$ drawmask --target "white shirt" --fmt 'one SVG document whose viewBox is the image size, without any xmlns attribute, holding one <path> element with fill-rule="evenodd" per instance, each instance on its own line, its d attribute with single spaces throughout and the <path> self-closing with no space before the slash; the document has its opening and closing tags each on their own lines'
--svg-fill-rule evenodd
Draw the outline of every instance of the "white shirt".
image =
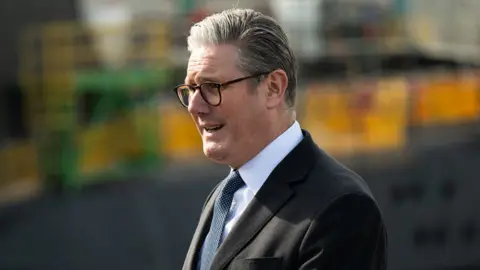
<svg viewBox="0 0 480 270">
<path fill-rule="evenodd" d="M 226 237 L 240 217 L 248 205 L 267 179 L 271 173 L 280 162 L 298 145 L 303 138 L 303 135 L 299 124 L 296 120 L 293 125 L 268 145 L 256 156 L 238 169 L 239 173 L 246 185 L 241 188 L 234 194 L 231 207 L 228 215 L 222 237 L 222 241 Z"/>
</svg>

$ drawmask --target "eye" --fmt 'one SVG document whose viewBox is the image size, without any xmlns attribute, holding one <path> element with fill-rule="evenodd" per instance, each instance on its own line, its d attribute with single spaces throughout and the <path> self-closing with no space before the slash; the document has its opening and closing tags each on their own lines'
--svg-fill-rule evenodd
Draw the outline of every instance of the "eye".
<svg viewBox="0 0 480 270">
<path fill-rule="evenodd" d="M 218 91 L 218 84 L 210 82 L 205 82 L 207 83 L 203 83 L 201 87 L 203 91 L 210 92 L 208 93 L 213 93 Z"/>
</svg>

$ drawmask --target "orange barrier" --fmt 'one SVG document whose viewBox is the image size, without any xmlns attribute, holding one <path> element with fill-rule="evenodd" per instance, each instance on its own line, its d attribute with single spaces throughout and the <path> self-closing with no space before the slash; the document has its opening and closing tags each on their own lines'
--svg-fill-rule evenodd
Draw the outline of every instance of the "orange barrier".
<svg viewBox="0 0 480 270">
<path fill-rule="evenodd" d="M 416 80 L 403 77 L 391 78 L 382 78 L 373 80 L 359 80 L 347 83 L 323 84 L 318 83 L 310 85 L 305 94 L 304 114 L 301 119 L 302 125 L 311 132 L 317 142 L 328 151 L 334 154 L 350 154 L 357 151 L 375 151 L 399 149 L 403 147 L 406 142 L 406 128 L 412 124 L 426 127 L 430 125 L 466 123 L 476 121 L 480 116 L 480 72 L 465 72 L 458 74 L 447 74 L 425 75 Z"/>
<path fill-rule="evenodd" d="M 366 151 L 402 148 L 406 140 L 405 135 L 407 111 L 408 88 L 403 78 L 392 78 L 379 81 L 352 82 L 351 86 L 344 84 L 316 84 L 307 90 L 305 97 L 305 111 L 304 116 L 301 120 L 302 126 L 309 130 L 316 141 L 325 149 L 335 155 L 342 155 L 351 154 L 355 151 Z"/>
<path fill-rule="evenodd" d="M 351 119 L 348 109 L 349 105 L 349 94 L 343 89 L 341 84 L 331 84 L 314 84 L 307 89 L 304 98 L 304 113 L 300 120 L 302 127 L 309 131 L 316 142 L 327 151 L 335 155 L 348 155 L 353 151 L 355 143 L 357 139 L 354 135 Z"/>
<path fill-rule="evenodd" d="M 388 78 L 386 79 L 381 79 L 378 83 L 373 97 L 372 106 L 366 115 L 364 121 L 363 143 L 362 148 L 369 151 L 374 150 L 397 149 L 403 147 L 406 141 L 406 133 L 408 110 L 408 87 L 406 81 L 402 78 Z"/>
<path fill-rule="evenodd" d="M 471 121 L 478 118 L 480 114 L 480 104 L 479 100 L 480 88 L 480 79 L 473 73 L 466 73 L 461 75 L 441 74 L 421 79 L 415 90 L 413 115 L 412 116 L 413 124 L 418 125 L 443 124 L 448 124 Z"/>
</svg>

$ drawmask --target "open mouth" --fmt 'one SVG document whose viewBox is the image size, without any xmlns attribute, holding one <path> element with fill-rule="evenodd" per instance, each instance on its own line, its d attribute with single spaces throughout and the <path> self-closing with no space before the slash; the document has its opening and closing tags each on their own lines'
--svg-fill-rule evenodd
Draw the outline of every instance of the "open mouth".
<svg viewBox="0 0 480 270">
<path fill-rule="evenodd" d="M 219 130 L 224 127 L 222 126 L 224 125 L 219 125 L 217 126 L 205 127 L 204 130 L 208 132 L 214 132 Z"/>
</svg>

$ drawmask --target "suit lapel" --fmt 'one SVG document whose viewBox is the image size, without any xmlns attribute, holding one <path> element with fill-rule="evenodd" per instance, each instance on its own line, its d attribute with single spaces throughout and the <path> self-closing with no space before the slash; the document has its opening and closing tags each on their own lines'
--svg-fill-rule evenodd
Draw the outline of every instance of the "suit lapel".
<svg viewBox="0 0 480 270">
<path fill-rule="evenodd" d="M 197 256 L 199 252 L 202 247 L 204 240 L 210 228 L 210 225 L 213 213 L 213 208 L 215 199 L 220 191 L 217 184 L 217 187 L 208 199 L 203 210 L 201 214 L 200 219 L 191 242 L 185 261 L 183 266 L 183 270 L 195 270 L 195 266 L 197 265 L 198 256 Z"/>
<path fill-rule="evenodd" d="M 255 236 L 294 194 L 294 192 L 290 185 L 291 183 L 303 180 L 312 167 L 315 155 L 315 150 L 316 146 L 308 133 L 304 130 L 304 138 L 301 143 L 288 154 L 285 158 L 273 171 L 240 218 L 232 230 L 220 246 L 212 263 L 212 270 L 220 270 L 225 268 L 228 264 Z"/>
<path fill-rule="evenodd" d="M 273 185 L 269 188 L 263 190 L 268 190 L 268 193 L 276 195 L 260 195 L 255 197 L 237 222 L 232 230 L 222 243 L 219 248 L 212 264 L 212 270 L 223 269 L 240 250 L 257 234 L 274 215 L 288 200 L 293 194 L 293 192 L 289 186 L 285 184 L 283 185 Z"/>
</svg>

